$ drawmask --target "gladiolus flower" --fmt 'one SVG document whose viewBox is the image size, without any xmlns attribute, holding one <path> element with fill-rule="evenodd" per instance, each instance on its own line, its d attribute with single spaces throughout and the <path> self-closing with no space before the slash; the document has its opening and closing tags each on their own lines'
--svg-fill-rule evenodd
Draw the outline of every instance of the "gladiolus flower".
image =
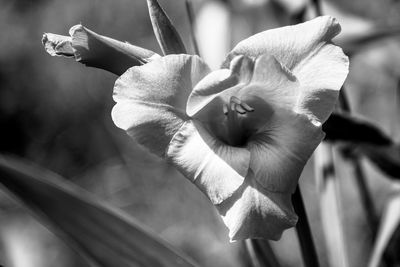
<svg viewBox="0 0 400 267">
<path fill-rule="evenodd" d="M 115 124 L 152 152 L 165 158 L 175 166 L 205 194 L 216 207 L 229 230 L 231 240 L 254 238 L 279 239 L 284 230 L 296 225 L 297 217 L 292 208 L 291 199 L 301 173 L 307 161 L 324 136 L 321 126 L 332 112 L 340 89 L 348 73 L 348 59 L 339 47 L 335 46 L 330 40 L 340 32 L 340 26 L 335 19 L 325 16 L 301 24 L 266 31 L 255 35 L 239 43 L 228 55 L 220 70 L 212 71 L 200 57 L 183 54 L 163 56 L 143 65 L 130 68 L 115 82 L 114 93 L 115 106 L 111 114 Z"/>
</svg>

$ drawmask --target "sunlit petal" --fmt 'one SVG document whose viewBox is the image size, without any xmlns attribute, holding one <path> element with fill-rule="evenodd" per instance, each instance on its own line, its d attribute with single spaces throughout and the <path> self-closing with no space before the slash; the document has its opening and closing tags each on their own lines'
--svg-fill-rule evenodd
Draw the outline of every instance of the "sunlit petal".
<svg viewBox="0 0 400 267">
<path fill-rule="evenodd" d="M 255 112 L 249 115 L 253 117 L 262 117 L 266 115 L 262 113 L 258 112 L 262 104 L 295 111 L 299 96 L 301 93 L 300 85 L 297 78 L 293 75 L 294 74 L 272 56 L 264 55 L 259 57 L 255 61 L 253 75 L 249 84 L 246 86 L 238 90 L 237 96 L 255 109 Z"/>
<path fill-rule="evenodd" d="M 230 64 L 230 69 L 222 69 L 212 72 L 197 84 L 194 88 L 188 99 L 186 111 L 189 116 L 193 116 L 205 107 L 207 110 L 205 115 L 210 115 L 208 111 L 212 111 L 214 103 L 210 103 L 217 97 L 225 97 L 221 94 L 231 95 L 239 89 L 249 83 L 252 76 L 254 64 L 250 58 L 242 56 L 237 56 Z"/>
<path fill-rule="evenodd" d="M 293 210 L 291 202 L 291 194 L 284 194 L 271 192 L 266 190 L 261 186 L 257 182 L 254 178 L 252 173 L 250 173 L 244 183 L 234 195 L 217 207 L 225 223 L 229 229 L 229 236 L 232 241 L 250 238 L 260 238 L 276 240 L 280 239 L 282 232 L 286 229 L 294 226 L 297 221 L 297 217 Z"/>
<path fill-rule="evenodd" d="M 158 155 L 164 155 L 167 145 L 177 130 L 187 118 L 184 112 L 188 95 L 195 84 L 209 72 L 208 66 L 197 56 L 181 55 L 170 55 L 165 57 L 155 60 L 142 66 L 133 67 L 126 72 L 116 81 L 114 89 L 114 99 L 117 103 L 112 112 L 112 116 L 115 124 L 122 129 L 127 130 L 128 134 L 135 137 L 137 141 Z"/>
<path fill-rule="evenodd" d="M 207 195 L 213 204 L 219 204 L 234 194 L 242 184 L 248 172 L 250 157 L 250 152 L 244 148 L 234 147 L 228 146 L 219 141 L 214 137 L 198 122 L 188 121 L 177 133 L 172 140 L 169 146 L 167 156 L 170 161 L 190 180 L 198 186 L 201 191 Z"/>
<path fill-rule="evenodd" d="M 252 57 L 257 57 L 263 55 L 272 55 L 284 66 L 289 69 L 298 80 L 302 89 L 302 94 L 299 98 L 298 107 L 298 111 L 305 113 L 312 117 L 319 122 L 324 122 L 331 113 L 339 91 L 348 73 L 348 58 L 343 54 L 342 50 L 331 43 L 331 39 L 340 32 L 340 26 L 334 18 L 325 16 L 300 24 L 266 31 L 255 35 L 239 43 L 228 56 L 224 66 L 228 65 L 230 61 L 238 55 L 244 55 Z"/>
</svg>

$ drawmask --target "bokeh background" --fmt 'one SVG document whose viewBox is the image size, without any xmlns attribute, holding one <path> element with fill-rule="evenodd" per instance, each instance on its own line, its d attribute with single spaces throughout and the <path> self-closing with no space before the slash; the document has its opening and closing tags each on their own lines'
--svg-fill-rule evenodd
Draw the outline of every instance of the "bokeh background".
<svg viewBox="0 0 400 267">
<path fill-rule="evenodd" d="M 154 37 L 145 0 L 80 0 L 0 0 L 0 153 L 24 157 L 63 176 L 126 211 L 173 245 L 178 247 L 204 266 L 249 266 L 242 242 L 229 243 L 227 231 L 210 203 L 195 187 L 170 166 L 144 151 L 113 124 L 110 114 L 113 104 L 112 91 L 116 76 L 102 70 L 86 67 L 70 59 L 50 57 L 43 49 L 40 38 L 45 31 L 67 35 L 70 27 L 79 23 L 99 33 L 161 53 Z M 400 141 L 399 91 L 400 65 L 400 40 L 393 36 L 358 50 L 351 59 L 351 69 L 346 85 L 351 105 L 356 115 L 367 119 L 376 124 L 396 141 Z M 45 228 L 13 199 L 0 190 L 0 265 L 16 267 L 51 266 L 89 266 L 81 257 Z M 337 17 L 343 28 L 343 37 L 356 36 L 377 25 L 383 28 L 400 25 L 400 2 L 393 0 L 333 0 L 322 3 L 323 12 Z M 356 187 L 351 166 L 344 160 L 339 159 L 340 165 L 338 173 L 342 195 L 343 215 L 350 266 L 365 266 L 371 247 L 371 237 Z M 229 46 L 256 32 L 292 23 L 290 15 L 275 2 L 234 0 L 226 12 L 229 23 Z M 310 161 L 300 180 L 322 267 L 326 265 L 326 257 L 321 232 L 312 161 Z M 389 196 L 398 190 L 398 186 L 383 175 L 365 159 L 362 165 L 368 179 L 368 185 L 374 197 L 375 207 L 379 214 Z M 299 248 L 293 230 L 287 230 L 281 240 L 272 244 L 283 266 L 302 266 Z M 183 0 L 176 1 L 159 0 L 176 26 L 189 50 L 193 53 L 187 14 Z M 193 1 L 197 15 L 210 1 Z M 213 42 L 201 35 L 199 42 Z M 209 25 L 218 24 L 211 15 Z M 207 13 L 202 13 L 198 16 L 207 20 Z M 306 1 L 292 1 L 301 4 Z"/>
</svg>

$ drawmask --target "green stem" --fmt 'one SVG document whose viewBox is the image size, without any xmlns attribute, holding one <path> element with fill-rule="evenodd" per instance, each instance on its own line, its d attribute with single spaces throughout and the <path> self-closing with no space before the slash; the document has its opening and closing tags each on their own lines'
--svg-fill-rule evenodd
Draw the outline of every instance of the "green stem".
<svg viewBox="0 0 400 267">
<path fill-rule="evenodd" d="M 295 212 L 296 212 L 299 218 L 296 226 L 296 230 L 298 237 L 303 258 L 304 263 L 306 267 L 319 267 L 319 264 L 317 255 L 309 224 L 303 200 L 299 186 L 297 186 L 296 190 L 292 197 L 292 200 Z"/>
<path fill-rule="evenodd" d="M 269 243 L 269 241 L 265 240 L 254 239 L 250 239 L 245 241 L 246 250 L 247 250 L 251 263 L 252 267 L 279 267 L 281 266 L 272 249 Z"/>
</svg>

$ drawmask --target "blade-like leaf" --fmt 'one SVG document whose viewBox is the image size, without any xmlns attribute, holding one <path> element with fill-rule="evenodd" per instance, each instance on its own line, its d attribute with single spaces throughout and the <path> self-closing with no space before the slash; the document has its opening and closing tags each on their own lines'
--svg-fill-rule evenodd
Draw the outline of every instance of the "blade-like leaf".
<svg viewBox="0 0 400 267">
<path fill-rule="evenodd" d="M 346 149 L 347 155 L 353 158 L 356 156 L 362 156 L 366 157 L 385 174 L 394 178 L 400 178 L 400 145 L 393 142 L 393 140 L 376 126 L 368 121 L 344 114 L 334 113 L 330 117 L 323 125 L 323 129 L 326 133 L 326 141 L 336 142 L 337 141 L 346 142 L 350 144 L 350 149 Z"/>
<path fill-rule="evenodd" d="M 323 125 L 323 129 L 326 134 L 325 140 L 330 141 L 339 141 L 350 142 L 354 144 L 358 144 L 363 143 L 375 145 L 390 145 L 393 143 L 391 139 L 375 125 L 365 120 L 351 116 L 347 114 L 333 113 Z"/>
<path fill-rule="evenodd" d="M 181 38 L 179 34 L 169 18 L 158 2 L 157 0 L 147 0 L 150 18 L 152 23 L 154 32 L 157 40 L 164 55 L 173 54 L 186 54 L 186 50 Z"/>
<path fill-rule="evenodd" d="M 400 194 L 398 194 L 391 198 L 386 205 L 379 229 L 378 234 L 368 266 L 371 267 L 379 267 L 380 263 L 385 251 L 388 244 L 397 228 L 399 227 L 400 223 Z"/>
<path fill-rule="evenodd" d="M 0 157 L 0 183 L 29 209 L 35 215 L 46 223 L 59 235 L 80 253 L 97 266 L 106 267 L 133 267 L 138 266 L 158 267 L 195 266 L 190 260 L 179 253 L 170 246 L 120 211 L 112 208 L 101 202 L 87 192 L 67 182 L 51 172 L 45 171 L 29 165 L 18 160 L 10 158 Z"/>
<path fill-rule="evenodd" d="M 392 144 L 394 145 L 386 146 L 364 145 L 356 149 L 355 153 L 361 156 L 365 156 L 376 166 L 384 173 L 390 177 L 400 179 L 400 144 Z"/>
</svg>

